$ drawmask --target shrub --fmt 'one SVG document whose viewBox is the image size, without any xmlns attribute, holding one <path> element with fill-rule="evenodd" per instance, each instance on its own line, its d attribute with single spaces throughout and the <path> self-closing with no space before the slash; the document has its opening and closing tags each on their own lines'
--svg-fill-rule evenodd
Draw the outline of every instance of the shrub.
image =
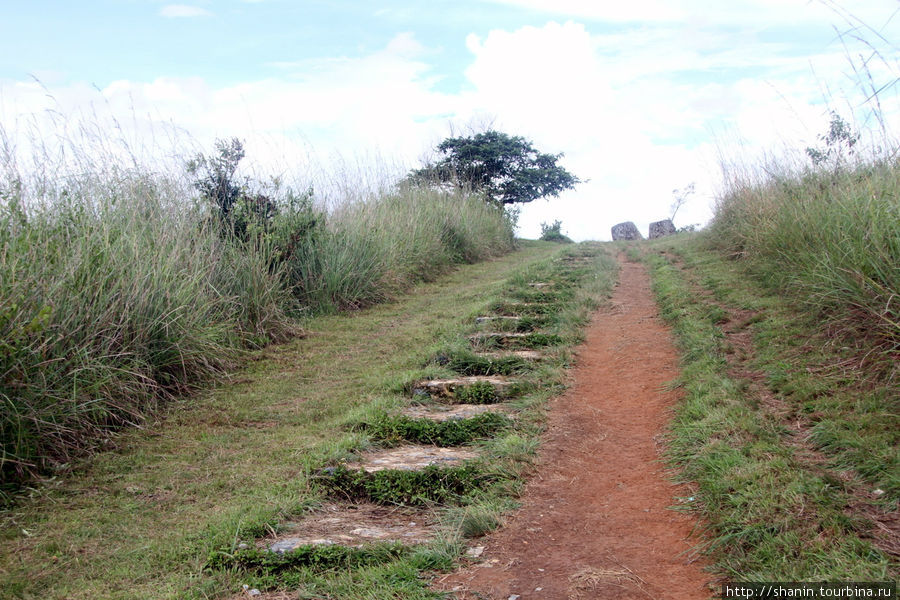
<svg viewBox="0 0 900 600">
<path fill-rule="evenodd" d="M 572 240 L 561 232 L 561 220 L 555 220 L 552 224 L 548 225 L 547 223 L 541 223 L 541 234 L 540 239 L 546 241 L 551 241 L 563 243 L 573 243 Z"/>
</svg>

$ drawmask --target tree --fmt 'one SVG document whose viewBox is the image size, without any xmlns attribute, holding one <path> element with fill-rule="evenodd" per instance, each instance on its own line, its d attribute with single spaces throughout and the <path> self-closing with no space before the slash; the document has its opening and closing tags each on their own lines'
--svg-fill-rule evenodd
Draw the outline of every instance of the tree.
<svg viewBox="0 0 900 600">
<path fill-rule="evenodd" d="M 844 120 L 840 115 L 832 110 L 828 133 L 824 135 L 818 135 L 817 139 L 825 143 L 825 148 L 806 147 L 806 153 L 816 167 L 830 162 L 835 166 L 839 166 L 845 157 L 851 157 L 855 151 L 855 145 L 860 141 L 860 134 L 852 129 L 851 125 Z"/>
<path fill-rule="evenodd" d="M 492 130 L 469 137 L 455 137 L 446 139 L 436 147 L 443 156 L 436 162 L 411 172 L 406 179 L 411 182 L 429 185 L 450 184 L 475 190 L 484 193 L 489 201 L 502 205 L 527 202 L 547 196 L 557 197 L 562 191 L 574 188 L 581 180 L 557 164 L 562 154 L 547 154 L 538 152 L 529 141 L 519 136 L 510 136 L 504 133 Z"/>
<path fill-rule="evenodd" d="M 209 157 L 199 154 L 193 159 L 189 161 L 187 166 L 188 172 L 196 178 L 193 185 L 208 200 L 216 207 L 222 219 L 227 220 L 235 203 L 242 195 L 242 185 L 234 179 L 239 164 L 245 155 L 243 144 L 239 139 L 233 138 L 228 141 L 217 139 L 215 143 L 217 154 Z"/>
<path fill-rule="evenodd" d="M 540 239 L 546 241 L 551 241 L 563 243 L 573 243 L 573 241 L 567 236 L 562 233 L 561 228 L 562 224 L 560 220 L 555 220 L 553 223 L 548 225 L 545 221 L 540 224 L 541 230 L 541 234 Z"/>
<path fill-rule="evenodd" d="M 252 237 L 268 233 L 273 220 L 278 213 L 278 206 L 273 198 L 268 195 L 250 190 L 251 182 L 247 176 L 240 180 L 236 175 L 240 161 L 245 157 L 243 142 L 235 137 L 227 141 L 219 139 L 215 142 L 216 154 L 209 156 L 199 154 L 188 162 L 187 170 L 194 178 L 193 185 L 210 204 L 215 218 L 219 221 L 221 234 L 247 242 Z"/>
<path fill-rule="evenodd" d="M 695 192 L 695 182 L 693 182 L 681 189 L 674 189 L 672 190 L 675 200 L 670 207 L 671 214 L 669 219 L 674 223 L 675 216 L 681 207 L 684 206 Z"/>
</svg>

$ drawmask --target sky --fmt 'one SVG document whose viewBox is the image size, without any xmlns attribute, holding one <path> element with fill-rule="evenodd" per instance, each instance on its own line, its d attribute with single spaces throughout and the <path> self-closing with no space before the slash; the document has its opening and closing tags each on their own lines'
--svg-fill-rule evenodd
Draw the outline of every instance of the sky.
<svg viewBox="0 0 900 600">
<path fill-rule="evenodd" d="M 279 172 L 296 181 L 321 177 L 362 181 L 399 175 L 428 158 L 442 139 L 492 128 L 529 139 L 541 152 L 563 153 L 560 164 L 585 181 L 574 190 L 523 205 L 518 226 L 522 237 L 538 237 L 541 224 L 562 220 L 562 230 L 575 240 L 609 239 L 611 225 L 629 219 L 646 233 L 648 222 L 668 218 L 678 190 L 694 189 L 674 219 L 677 226 L 708 223 L 722 189 L 722 163 L 756 164 L 765 157 L 819 144 L 834 110 L 860 130 L 893 136 L 900 107 L 897 96 L 900 21 L 898 0 L 629 0 L 431 0 L 427 2 L 392 0 L 185 0 L 181 3 L 152 0 L 0 0 L 0 122 L 5 137 L 44 135 L 87 119 L 98 128 L 111 127 L 149 152 L 172 153 L 171 142 L 211 151 L 215 139 L 239 137 L 261 172 Z"/>
</svg>

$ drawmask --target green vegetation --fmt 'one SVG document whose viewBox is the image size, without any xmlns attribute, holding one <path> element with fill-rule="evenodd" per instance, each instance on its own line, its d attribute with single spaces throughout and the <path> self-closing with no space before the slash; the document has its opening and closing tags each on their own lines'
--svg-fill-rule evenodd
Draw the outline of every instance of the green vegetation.
<svg viewBox="0 0 900 600">
<path fill-rule="evenodd" d="M 443 421 L 436 421 L 429 419 L 415 419 L 403 416 L 380 415 L 370 422 L 363 423 L 362 427 L 372 440 L 384 443 L 395 444 L 404 441 L 441 446 L 456 446 L 487 438 L 511 424 L 509 417 L 498 413 L 487 412 L 466 419 L 451 419 Z"/>
<path fill-rule="evenodd" d="M 372 544 L 364 548 L 355 548 L 337 545 L 311 545 L 301 546 L 286 553 L 276 553 L 253 548 L 239 549 L 232 554 L 224 552 L 216 552 L 209 559 L 208 568 L 212 570 L 237 569 L 254 572 L 259 576 L 276 578 L 282 574 L 300 569 L 307 569 L 319 571 L 357 568 L 394 561 L 409 553 L 409 549 L 395 542 L 385 544 Z"/>
<path fill-rule="evenodd" d="M 710 233 L 709 243 L 718 250 L 746 264 L 759 281 L 770 289 L 789 295 L 822 320 L 835 337 L 861 341 L 871 351 L 866 360 L 881 362 L 889 377 L 896 377 L 900 344 L 900 303 L 896 300 L 900 285 L 900 168 L 894 158 L 850 164 L 844 160 L 818 168 L 769 168 L 771 175 L 762 180 L 734 175 L 727 192 L 720 201 Z"/>
<path fill-rule="evenodd" d="M 492 375 L 513 375 L 529 371 L 529 361 L 525 359 L 515 356 L 489 357 L 479 355 L 466 348 L 454 348 L 440 353 L 433 359 L 434 363 L 465 376 Z M 473 395 L 478 396 L 487 391 L 480 392 L 476 390 Z"/>
<path fill-rule="evenodd" d="M 564 155 L 539 153 L 525 138 L 491 130 L 468 137 L 449 138 L 438 144 L 437 149 L 443 156 L 438 162 L 410 172 L 407 180 L 414 183 L 436 186 L 449 182 L 462 189 L 470 189 L 483 194 L 489 203 L 499 205 L 529 202 L 539 198 L 550 196 L 555 197 L 565 190 L 573 189 L 581 180 L 556 163 Z"/>
<path fill-rule="evenodd" d="M 490 404 L 498 402 L 503 399 L 498 393 L 497 389 L 489 383 L 483 382 L 477 382 L 470 385 L 463 386 L 455 391 L 455 398 L 458 403 L 465 404 Z M 508 392 L 507 396 L 515 396 L 516 394 Z"/>
<path fill-rule="evenodd" d="M 539 239 L 546 241 L 551 241 L 563 243 L 574 243 L 571 239 L 562 233 L 561 228 L 562 224 L 560 220 L 556 220 L 551 224 L 541 223 L 541 234 Z"/>
<path fill-rule="evenodd" d="M 238 542 L 261 538 L 319 502 L 329 479 L 322 469 L 351 459 L 376 441 L 357 426 L 411 401 L 407 383 L 422 374 L 438 377 L 455 375 L 447 366 L 429 361 L 444 347 L 464 348 L 467 336 L 474 331 L 474 316 L 503 301 L 510 280 L 528 282 L 568 267 L 555 244 L 524 242 L 518 251 L 489 262 L 467 265 L 431 283 L 417 285 L 400 299 L 350 313 L 320 315 L 303 323 L 307 336 L 252 352 L 255 361 L 233 375 L 233 382 L 189 398 L 174 397 L 162 421 L 118 434 L 115 452 L 102 452 L 82 462 L 64 478 L 47 481 L 2 514 L 0 565 L 0 588 L 11 597 L 128 598 L 139 597 L 200 599 L 232 594 L 245 584 L 262 589 L 291 589 L 302 597 L 435 599 L 421 570 L 447 569 L 462 551 L 463 535 L 477 535 L 495 526 L 520 488 L 535 451 L 543 411 L 532 410 L 561 388 L 566 348 L 556 348 L 538 364 L 522 364 L 524 384 L 512 408 L 520 411 L 511 425 L 480 444 L 487 467 L 477 462 L 467 465 L 479 483 L 463 495 L 445 485 L 450 506 L 440 516 L 446 532 L 431 544 L 402 551 L 402 557 L 358 567 L 331 567 L 324 553 L 310 559 L 321 567 L 295 565 L 275 574 L 226 562 L 238 552 Z M 557 333 L 572 341 L 597 298 L 609 292 L 613 272 L 610 259 L 601 253 L 593 263 L 579 268 L 579 291 L 572 301 L 550 307 Z M 374 487 L 382 497 L 418 502 L 427 492 L 400 481 Z M 597 255 L 598 248 L 568 247 L 577 254 Z"/>
<path fill-rule="evenodd" d="M 874 520 L 897 507 L 900 433 L 895 388 L 874 382 L 862 370 L 851 376 L 844 361 L 848 348 L 838 349 L 824 341 L 818 318 L 777 291 L 760 287 L 746 269 L 710 250 L 705 236 L 655 242 L 652 247 L 667 252 L 648 256 L 656 293 L 665 318 L 673 325 L 683 354 L 680 384 L 686 395 L 676 411 L 668 453 L 684 478 L 695 483 L 694 497 L 682 506 L 695 512 L 707 526 L 707 548 L 727 577 L 747 581 L 887 580 L 897 576 L 897 564 L 881 547 Z"/>
<path fill-rule="evenodd" d="M 426 505 L 436 503 L 452 503 L 496 480 L 496 476 L 488 473 L 480 465 L 468 464 L 463 466 L 449 467 L 428 466 L 421 470 L 395 470 L 387 469 L 370 473 L 361 469 L 354 470 L 341 466 L 329 468 L 315 479 L 316 483 L 331 496 L 357 501 L 365 500 L 381 504 Z"/>
<path fill-rule="evenodd" d="M 311 193 L 298 194 L 287 188 L 235 178 L 244 148 L 234 140 L 218 145 L 215 157 L 197 156 L 189 166 L 194 191 L 181 179 L 115 161 L 92 163 L 73 176 L 57 179 L 17 171 L 15 162 L 3 165 L 0 186 L 0 399 L 0 485 L 10 489 L 34 475 L 56 472 L 91 452 L 114 446 L 113 433 L 124 426 L 145 424 L 166 400 L 233 369 L 245 351 L 298 334 L 297 317 L 365 306 L 391 298 L 419 282 L 433 280 L 453 266 L 500 255 L 514 249 L 511 220 L 502 210 L 470 195 L 407 187 L 325 211 L 315 207 Z M 71 153 L 85 161 L 76 146 Z"/>
</svg>

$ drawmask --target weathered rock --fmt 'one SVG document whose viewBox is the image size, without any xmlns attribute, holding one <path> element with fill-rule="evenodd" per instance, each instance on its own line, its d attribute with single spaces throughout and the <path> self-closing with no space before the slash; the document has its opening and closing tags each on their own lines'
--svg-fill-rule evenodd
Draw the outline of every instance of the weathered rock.
<svg viewBox="0 0 900 600">
<path fill-rule="evenodd" d="M 497 391 L 498 395 L 502 395 L 515 383 L 499 376 L 470 376 L 450 379 L 429 380 L 416 383 L 413 387 L 413 395 L 427 395 L 436 399 L 452 399 L 456 397 L 457 390 L 475 384 L 489 384 Z"/>
<path fill-rule="evenodd" d="M 669 219 L 654 222 L 649 224 L 648 238 L 651 239 L 662 237 L 676 233 L 674 223 Z"/>
<path fill-rule="evenodd" d="M 553 286 L 553 284 L 548 282 L 532 282 L 528 284 L 530 288 L 539 289 L 544 289 L 549 288 Z"/>
<path fill-rule="evenodd" d="M 461 463 L 478 457 L 478 453 L 470 448 L 456 447 L 445 448 L 432 446 L 418 445 L 408 445 L 395 448 L 367 453 L 363 455 L 359 462 L 348 464 L 347 467 L 351 469 L 357 469 L 361 468 L 367 472 L 372 473 L 388 469 L 407 470 L 420 470 L 430 465 L 447 466 L 455 466 Z"/>
<path fill-rule="evenodd" d="M 275 553 L 285 553 L 305 545 L 338 545 L 360 547 L 371 542 L 394 541 L 409 544 L 419 544 L 429 542 L 435 536 L 435 526 L 431 517 L 425 511 L 401 507 L 387 507 L 364 503 L 350 505 L 327 504 L 298 521 L 288 524 L 278 536 L 261 541 L 261 546 Z"/>
<path fill-rule="evenodd" d="M 402 409 L 401 414 L 410 418 L 419 419 L 429 419 L 435 421 L 440 421 L 457 420 L 469 418 L 489 412 L 494 413 L 509 414 L 509 409 L 503 405 L 493 404 L 462 404 L 450 405 L 441 404 L 429 406 L 413 406 Z"/>
<path fill-rule="evenodd" d="M 521 317 L 515 316 L 507 316 L 504 315 L 500 316 L 482 316 L 476 317 L 475 322 L 477 325 L 488 324 L 494 322 L 516 322 L 522 319 Z"/>
<path fill-rule="evenodd" d="M 519 345 L 530 335 L 525 333 L 487 332 L 470 335 L 469 339 L 474 346 L 481 346 L 488 345 L 492 347 L 497 346 L 505 347 Z"/>
<path fill-rule="evenodd" d="M 614 225 L 611 229 L 612 237 L 613 241 L 624 240 L 641 240 L 644 238 L 634 223 L 629 221 L 630 222 L 625 222 Z"/>
<path fill-rule="evenodd" d="M 549 308 L 546 304 L 534 302 L 525 302 L 512 301 L 506 302 L 494 308 L 496 312 L 503 315 L 510 315 L 514 316 L 523 315 L 540 315 L 555 312 L 555 309 Z"/>
<path fill-rule="evenodd" d="M 476 353 L 477 356 L 493 359 L 512 357 L 521 358 L 525 360 L 540 360 L 544 356 L 541 352 L 533 350 L 517 350 L 515 351 L 489 352 L 484 352 Z"/>
</svg>

